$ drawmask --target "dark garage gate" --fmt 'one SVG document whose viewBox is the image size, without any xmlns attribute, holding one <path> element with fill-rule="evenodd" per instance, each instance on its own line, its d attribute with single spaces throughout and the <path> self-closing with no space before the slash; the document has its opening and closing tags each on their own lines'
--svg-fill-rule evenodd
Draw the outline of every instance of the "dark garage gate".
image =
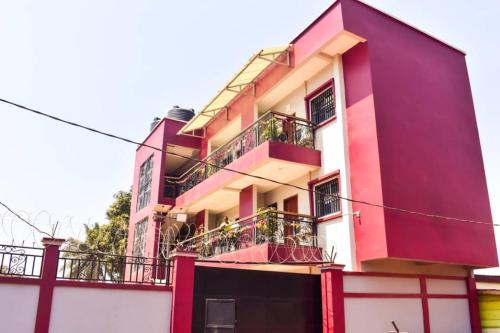
<svg viewBox="0 0 500 333">
<path fill-rule="evenodd" d="M 274 272 L 240 269 L 220 268 L 197 266 L 195 270 L 195 282 L 193 312 L 193 332 L 221 333 L 280 332 L 321 332 L 321 287 L 319 275 Z"/>
</svg>

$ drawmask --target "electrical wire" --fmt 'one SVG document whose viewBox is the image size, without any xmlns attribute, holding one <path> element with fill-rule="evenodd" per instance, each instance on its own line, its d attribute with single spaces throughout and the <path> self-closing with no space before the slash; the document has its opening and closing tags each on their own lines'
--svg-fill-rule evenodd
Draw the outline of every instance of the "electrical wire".
<svg viewBox="0 0 500 333">
<path fill-rule="evenodd" d="M 331 194 L 305 188 L 297 185 L 281 182 L 276 180 L 261 176 L 254 175 L 226 167 L 220 167 L 207 161 L 173 152 L 169 152 L 164 149 L 156 147 L 107 132 L 99 130 L 74 122 L 63 119 L 28 107 L 5 99 L 0 98 L 0 102 L 2 102 L 26 111 L 72 126 L 128 143 L 134 144 L 142 147 L 146 147 L 160 152 L 168 154 L 216 168 L 218 170 L 223 170 L 257 179 L 271 182 L 279 185 L 286 186 L 316 194 L 343 200 L 353 203 L 380 208 L 393 211 L 421 216 L 436 219 L 485 225 L 493 225 L 489 222 L 473 220 L 422 212 L 380 204 L 344 197 L 337 194 Z"/>
<path fill-rule="evenodd" d="M 53 235 L 50 234 L 40 229 L 33 224 L 28 221 L 22 217 L 13 210 L 8 206 L 4 203 L 0 201 L 0 205 L 7 209 L 7 210 L 15 216 L 20 220 L 32 228 L 40 233 L 45 235 L 49 237 L 49 238 L 53 238 Z"/>
</svg>

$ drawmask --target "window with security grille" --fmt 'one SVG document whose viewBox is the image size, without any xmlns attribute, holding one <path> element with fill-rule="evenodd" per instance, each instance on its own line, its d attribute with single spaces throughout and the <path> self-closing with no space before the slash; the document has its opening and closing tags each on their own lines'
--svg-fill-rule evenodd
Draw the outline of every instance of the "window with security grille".
<svg viewBox="0 0 500 333">
<path fill-rule="evenodd" d="M 138 211 L 150 204 L 151 194 L 152 177 L 153 163 L 153 154 L 140 166 L 140 174 L 138 191 L 137 202 L 137 206 L 136 211 Z"/>
<path fill-rule="evenodd" d="M 145 253 L 146 238 L 147 226 L 147 218 L 146 218 L 135 224 L 134 238 L 133 247 L 133 251 L 132 255 L 135 257 L 144 257 Z"/>
<path fill-rule="evenodd" d="M 340 201 L 338 197 L 339 191 L 339 178 L 333 178 L 335 179 L 319 184 L 314 187 L 315 193 L 314 192 L 315 202 L 315 213 L 316 217 L 322 217 L 330 214 L 335 213 L 340 211 Z"/>
<path fill-rule="evenodd" d="M 321 123 L 335 116 L 335 100 L 333 84 L 327 88 L 323 90 L 309 99 L 309 104 L 310 120 L 316 125 Z"/>
</svg>

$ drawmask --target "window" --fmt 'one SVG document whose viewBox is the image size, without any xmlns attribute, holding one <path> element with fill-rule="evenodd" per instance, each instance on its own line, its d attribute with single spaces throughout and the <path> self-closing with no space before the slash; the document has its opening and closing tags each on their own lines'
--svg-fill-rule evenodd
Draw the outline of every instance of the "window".
<svg viewBox="0 0 500 333">
<path fill-rule="evenodd" d="M 236 314 L 236 304 L 235 299 L 206 299 L 205 332 L 209 333 L 224 332 L 230 333 L 235 332 Z"/>
<path fill-rule="evenodd" d="M 135 257 L 144 257 L 145 253 L 146 238 L 147 226 L 147 218 L 146 218 L 136 223 L 135 228 L 134 235 L 133 250 L 132 255 Z"/>
<path fill-rule="evenodd" d="M 312 122 L 316 125 L 320 124 L 335 116 L 336 115 L 335 98 L 333 79 L 326 84 L 319 88 L 306 98 L 308 105 L 310 120 Z"/>
<path fill-rule="evenodd" d="M 172 183 L 167 179 L 165 179 L 164 184 L 164 197 L 173 198 L 177 197 L 176 196 L 176 185 Z"/>
<path fill-rule="evenodd" d="M 151 192 L 152 175 L 153 163 L 153 154 L 140 166 L 140 174 L 138 192 L 137 202 L 137 206 L 136 211 L 138 211 L 150 204 Z"/>
<path fill-rule="evenodd" d="M 340 202 L 339 198 L 334 196 L 339 194 L 339 178 L 337 177 L 322 183 L 318 184 L 313 187 L 315 192 L 314 194 L 315 202 L 315 213 L 316 217 L 321 217 L 338 212 L 340 212 Z"/>
</svg>

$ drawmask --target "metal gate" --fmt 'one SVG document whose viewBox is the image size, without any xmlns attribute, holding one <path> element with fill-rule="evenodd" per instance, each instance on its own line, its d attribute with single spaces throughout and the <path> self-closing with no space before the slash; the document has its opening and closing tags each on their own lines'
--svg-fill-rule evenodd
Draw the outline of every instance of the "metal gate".
<svg viewBox="0 0 500 333">
<path fill-rule="evenodd" d="M 195 282 L 193 316 L 193 332 L 210 333 L 285 332 L 289 333 L 300 332 L 321 332 L 321 288 L 319 275 L 300 274 L 224 268 L 202 267 L 197 266 L 195 270 Z"/>
</svg>

